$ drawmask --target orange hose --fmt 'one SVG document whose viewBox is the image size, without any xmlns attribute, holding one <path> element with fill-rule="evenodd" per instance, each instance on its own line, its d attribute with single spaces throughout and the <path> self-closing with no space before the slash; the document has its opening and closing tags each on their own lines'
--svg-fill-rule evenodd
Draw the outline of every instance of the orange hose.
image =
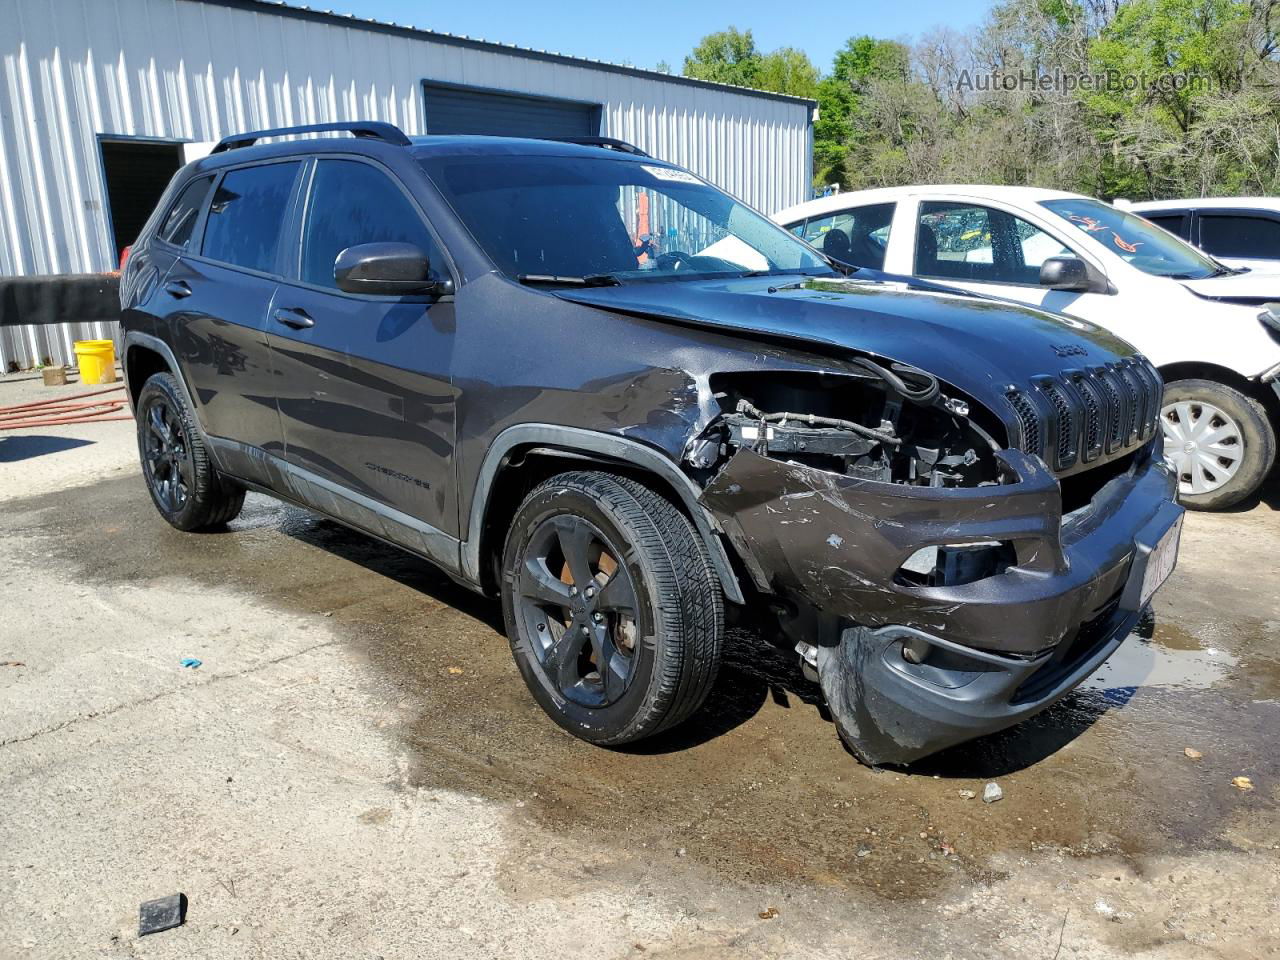
<svg viewBox="0 0 1280 960">
<path fill-rule="evenodd" d="M 124 390 L 124 384 L 119 385 L 100 390 L 92 391 L 66 396 L 62 396 L 3 407 L 0 407 L 0 415 L 14 411 L 66 403 L 91 397 Z"/>
<path fill-rule="evenodd" d="M 0 423 L 0 431 L 59 425 L 116 421 L 133 420 L 132 415 L 122 414 L 102 415 L 96 414 L 91 416 L 81 418 L 67 417 Z"/>
<path fill-rule="evenodd" d="M 114 412 L 123 406 L 123 401 L 92 401 L 87 403 L 77 404 L 65 404 L 43 408 L 17 410 L 6 412 L 0 411 L 0 421 L 9 421 L 37 416 L 50 416 L 76 413 L 78 411 L 99 409 L 103 412 Z"/>
</svg>

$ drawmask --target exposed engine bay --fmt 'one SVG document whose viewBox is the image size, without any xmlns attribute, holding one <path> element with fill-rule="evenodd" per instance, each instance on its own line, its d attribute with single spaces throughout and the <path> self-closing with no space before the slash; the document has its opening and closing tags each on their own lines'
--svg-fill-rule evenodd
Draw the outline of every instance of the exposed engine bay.
<svg viewBox="0 0 1280 960">
<path fill-rule="evenodd" d="M 1002 483 L 1001 468 L 992 453 L 1002 448 L 992 434 L 1001 430 L 997 423 L 980 424 L 967 398 L 945 394 L 937 378 L 919 369 L 898 363 L 885 366 L 865 358 L 853 358 L 850 374 L 774 372 L 716 374 L 711 377 L 711 388 L 723 414 L 691 445 L 687 458 L 695 467 L 711 468 L 737 450 L 748 449 L 760 455 L 856 479 L 928 487 L 974 487 Z"/>
</svg>

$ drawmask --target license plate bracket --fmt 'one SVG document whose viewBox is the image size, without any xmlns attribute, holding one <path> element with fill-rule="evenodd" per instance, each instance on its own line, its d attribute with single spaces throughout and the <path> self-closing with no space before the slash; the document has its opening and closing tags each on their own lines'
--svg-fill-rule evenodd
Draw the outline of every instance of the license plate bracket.
<svg viewBox="0 0 1280 960">
<path fill-rule="evenodd" d="M 1180 537 L 1184 515 L 1180 513 L 1174 522 L 1152 539 L 1140 536 L 1135 541 L 1135 555 L 1122 600 L 1122 605 L 1125 609 L 1137 611 L 1145 608 L 1161 585 L 1169 578 L 1175 568 L 1180 545 Z"/>
</svg>

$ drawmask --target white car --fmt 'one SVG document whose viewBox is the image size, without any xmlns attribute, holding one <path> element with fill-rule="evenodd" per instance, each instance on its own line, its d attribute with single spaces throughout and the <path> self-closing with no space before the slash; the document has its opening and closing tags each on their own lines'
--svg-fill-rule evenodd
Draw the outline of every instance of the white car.
<svg viewBox="0 0 1280 960">
<path fill-rule="evenodd" d="M 773 218 L 838 261 L 911 276 L 1025 303 L 1095 323 L 1130 341 L 1160 369 L 1167 383 L 1162 419 L 1166 457 L 1179 473 L 1182 500 L 1189 508 L 1214 509 L 1233 505 L 1259 489 L 1275 462 L 1277 425 L 1280 413 L 1280 274 L 1234 271 L 1140 217 L 1097 200 L 1070 193 L 1025 187 L 975 186 L 916 186 L 851 192 L 818 199 L 782 211 Z"/>
<path fill-rule="evenodd" d="M 1116 206 L 1135 212 L 1194 245 L 1229 266 L 1264 272 L 1280 272 L 1280 197 L 1237 197 L 1155 201 L 1130 203 L 1116 201 Z"/>
</svg>

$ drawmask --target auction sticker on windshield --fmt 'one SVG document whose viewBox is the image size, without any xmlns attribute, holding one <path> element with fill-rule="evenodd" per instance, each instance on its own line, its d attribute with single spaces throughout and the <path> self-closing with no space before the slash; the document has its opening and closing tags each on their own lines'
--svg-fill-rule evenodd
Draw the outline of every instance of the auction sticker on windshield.
<svg viewBox="0 0 1280 960">
<path fill-rule="evenodd" d="M 693 184 L 702 184 L 701 180 L 692 174 L 684 170 L 650 165 L 642 165 L 643 169 L 657 179 L 666 181 Z"/>
</svg>

